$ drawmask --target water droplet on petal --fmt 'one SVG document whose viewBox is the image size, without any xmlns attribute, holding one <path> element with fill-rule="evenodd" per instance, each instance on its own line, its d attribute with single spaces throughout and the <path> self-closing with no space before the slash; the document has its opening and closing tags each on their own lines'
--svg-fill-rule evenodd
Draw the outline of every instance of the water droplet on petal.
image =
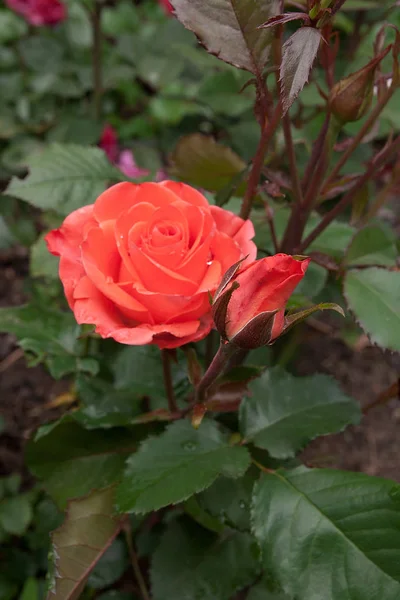
<svg viewBox="0 0 400 600">
<path fill-rule="evenodd" d="M 207 266 L 210 266 L 211 265 L 213 261 L 212 260 L 208 260 L 210 261 L 207 261 L 206 265 L 207 263 Z"/>
</svg>

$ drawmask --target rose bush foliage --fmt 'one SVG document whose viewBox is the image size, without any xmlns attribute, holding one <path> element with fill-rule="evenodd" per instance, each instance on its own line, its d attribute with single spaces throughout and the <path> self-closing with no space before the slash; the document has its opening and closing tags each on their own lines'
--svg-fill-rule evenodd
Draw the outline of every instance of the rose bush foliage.
<svg viewBox="0 0 400 600">
<path fill-rule="evenodd" d="M 136 345 L 155 343 L 161 348 L 172 348 L 204 338 L 212 328 L 212 321 L 209 297 L 217 288 L 224 273 L 232 264 L 243 258 L 246 265 L 256 258 L 256 247 L 252 240 L 254 233 L 253 224 L 219 207 L 211 206 L 202 194 L 185 184 L 166 181 L 158 184 L 152 183 L 141 184 L 121 183 L 110 188 L 97 199 L 95 204 L 81 208 L 67 217 L 60 228 L 49 233 L 46 238 L 49 250 L 60 257 L 60 275 L 68 302 L 79 323 L 95 324 L 97 333 L 104 337 L 111 337 L 121 343 Z"/>
</svg>

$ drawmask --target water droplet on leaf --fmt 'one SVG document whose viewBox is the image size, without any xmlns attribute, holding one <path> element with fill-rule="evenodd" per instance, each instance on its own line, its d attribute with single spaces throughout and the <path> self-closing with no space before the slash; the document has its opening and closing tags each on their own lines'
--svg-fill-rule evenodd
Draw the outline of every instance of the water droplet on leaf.
<svg viewBox="0 0 400 600">
<path fill-rule="evenodd" d="M 194 451 L 196 448 L 197 447 L 195 443 L 188 441 L 190 442 L 185 442 L 183 445 L 184 450 L 190 451 Z"/>
</svg>

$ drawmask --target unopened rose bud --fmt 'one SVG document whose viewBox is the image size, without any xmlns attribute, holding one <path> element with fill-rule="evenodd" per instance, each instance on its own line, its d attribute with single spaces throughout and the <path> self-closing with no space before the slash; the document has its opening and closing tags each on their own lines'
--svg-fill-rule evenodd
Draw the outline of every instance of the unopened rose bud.
<svg viewBox="0 0 400 600">
<path fill-rule="evenodd" d="M 274 256 L 255 261 L 246 267 L 240 270 L 240 263 L 233 265 L 226 274 L 220 287 L 215 296 L 213 304 L 213 314 L 215 325 L 223 340 L 230 342 L 241 348 L 248 350 L 272 343 L 282 332 L 284 324 L 284 315 L 286 303 L 297 285 L 303 278 L 309 263 L 309 258 L 298 260 L 286 254 L 278 254 Z"/>
<path fill-rule="evenodd" d="M 372 60 L 366 66 L 336 83 L 331 91 L 329 101 L 330 108 L 334 116 L 342 123 L 354 122 L 362 118 L 369 109 L 372 101 L 375 75 L 376 70 L 379 64 L 389 51 L 390 47 Z"/>
</svg>

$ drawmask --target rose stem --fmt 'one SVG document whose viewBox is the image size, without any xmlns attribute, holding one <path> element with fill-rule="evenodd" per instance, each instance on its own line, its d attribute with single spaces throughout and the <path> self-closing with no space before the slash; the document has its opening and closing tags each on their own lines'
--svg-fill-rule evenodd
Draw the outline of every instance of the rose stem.
<svg viewBox="0 0 400 600">
<path fill-rule="evenodd" d="M 140 589 L 141 595 L 144 600 L 151 600 L 150 594 L 147 589 L 146 583 L 141 572 L 139 564 L 137 555 L 132 541 L 132 532 L 130 524 L 128 520 L 126 520 L 123 527 L 125 535 L 129 555 L 134 573 L 136 579 Z"/>
<path fill-rule="evenodd" d="M 221 343 L 220 346 L 210 365 L 200 381 L 196 389 L 195 400 L 195 404 L 201 403 L 204 401 L 207 390 L 223 371 L 231 357 L 240 349 L 229 343 Z"/>
<path fill-rule="evenodd" d="M 168 350 L 162 350 L 161 352 L 163 369 L 164 385 L 167 397 L 168 402 L 168 406 L 171 413 L 175 413 L 178 410 L 175 397 L 172 380 L 171 371 L 170 356 Z"/>
<path fill-rule="evenodd" d="M 245 194 L 240 211 L 240 217 L 244 219 L 248 218 L 251 212 L 253 200 L 256 194 L 264 162 L 265 155 L 269 142 L 273 135 L 280 121 L 281 113 L 281 104 L 278 103 L 272 116 L 271 120 L 267 120 L 267 110 L 265 107 L 262 122 L 262 130 L 260 139 L 252 165 Z M 257 79 L 257 85 L 260 95 L 265 96 L 266 92 L 264 80 L 261 77 Z"/>
<path fill-rule="evenodd" d="M 373 177 L 376 173 L 391 157 L 394 154 L 400 150 L 400 135 L 392 143 L 378 154 L 361 177 L 356 182 L 353 186 L 341 199 L 332 210 L 325 214 L 320 222 L 300 244 L 295 250 L 296 253 L 300 253 L 306 250 L 311 243 L 323 232 L 334 219 L 339 214 L 350 205 L 354 199 L 356 193 L 362 188 L 365 183 Z"/>
<path fill-rule="evenodd" d="M 94 94 L 93 98 L 94 106 L 94 115 L 96 120 L 100 120 L 101 116 L 102 83 L 101 49 L 102 45 L 101 18 L 102 6 L 99 0 L 95 0 L 93 11 L 91 15 L 92 24 L 93 42 L 92 55 L 93 53 L 93 78 Z"/>
</svg>

